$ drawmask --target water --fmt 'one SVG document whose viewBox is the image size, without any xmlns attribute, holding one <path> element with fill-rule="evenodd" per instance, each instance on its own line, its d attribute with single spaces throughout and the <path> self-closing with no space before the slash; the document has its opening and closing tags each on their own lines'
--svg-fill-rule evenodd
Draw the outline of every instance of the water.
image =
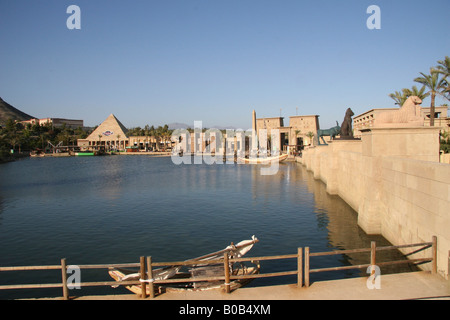
<svg viewBox="0 0 450 320">
<path fill-rule="evenodd" d="M 236 243 L 255 235 L 260 239 L 248 256 L 276 255 L 296 253 L 298 247 L 310 246 L 312 252 L 369 247 L 372 240 L 376 240 L 378 246 L 390 244 L 380 236 L 367 236 L 357 225 L 357 215 L 340 197 L 327 195 L 324 184 L 315 180 L 300 164 L 283 162 L 277 175 L 261 176 L 259 166 L 231 164 L 221 165 L 174 165 L 170 158 L 138 155 L 75 158 L 33 158 L 0 165 L 0 266 L 59 265 L 61 258 L 66 258 L 68 264 L 138 263 L 140 256 L 152 256 L 154 261 L 179 261 L 221 249 L 232 241 Z M 59 283 L 61 276 L 59 271 L 35 271 L 31 272 L 0 272 L 0 285 L 24 283 Z M 369 263 L 368 255 L 341 255 L 317 258 L 311 261 L 311 268 Z M 61 289 L 34 289 L 30 290 L 0 290 L 0 299 L 52 296 L 61 296 Z M 335 279 L 365 275 L 365 270 L 346 271 L 311 274 L 311 281 Z M 296 269 L 296 259 L 262 263 L 262 272 L 290 271 Z M 116 293 L 130 293 L 122 288 L 95 287 L 72 291 L 70 295 Z M 105 270 L 83 271 L 82 281 L 111 281 Z M 252 286 L 289 283 L 295 283 L 296 277 L 283 277 L 253 280 Z M 401 257 L 398 252 L 381 253 L 376 256 L 381 260 Z M 410 269 L 399 266 L 382 270 L 382 274 Z"/>
</svg>

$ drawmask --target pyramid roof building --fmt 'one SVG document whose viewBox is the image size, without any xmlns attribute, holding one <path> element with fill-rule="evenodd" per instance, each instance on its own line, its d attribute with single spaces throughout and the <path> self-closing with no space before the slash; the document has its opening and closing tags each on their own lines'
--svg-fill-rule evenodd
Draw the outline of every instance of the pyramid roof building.
<svg viewBox="0 0 450 320">
<path fill-rule="evenodd" d="M 87 140 L 98 140 L 100 135 L 102 141 L 110 141 L 123 140 L 127 138 L 127 134 L 128 130 L 127 131 L 126 127 L 112 114 L 90 134 Z"/>
</svg>

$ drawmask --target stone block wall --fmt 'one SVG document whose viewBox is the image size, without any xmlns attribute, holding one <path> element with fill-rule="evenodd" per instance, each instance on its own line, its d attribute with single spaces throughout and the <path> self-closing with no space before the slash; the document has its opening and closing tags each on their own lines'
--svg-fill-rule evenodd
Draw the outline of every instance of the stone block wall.
<svg viewBox="0 0 450 320">
<path fill-rule="evenodd" d="M 448 260 L 450 249 L 450 165 L 439 163 L 439 128 L 394 128 L 389 135 L 389 128 L 364 132 L 361 141 L 334 141 L 327 146 L 320 146 L 306 150 L 298 161 L 314 174 L 315 178 L 323 181 L 327 186 L 327 193 L 338 195 L 358 213 L 358 224 L 367 234 L 380 234 L 395 245 L 429 242 L 435 234 L 438 239 L 438 273 L 448 278 Z M 430 256 L 430 249 L 422 253 L 417 254 L 412 258 Z M 423 269 L 429 269 L 430 264 L 424 264 Z"/>
</svg>

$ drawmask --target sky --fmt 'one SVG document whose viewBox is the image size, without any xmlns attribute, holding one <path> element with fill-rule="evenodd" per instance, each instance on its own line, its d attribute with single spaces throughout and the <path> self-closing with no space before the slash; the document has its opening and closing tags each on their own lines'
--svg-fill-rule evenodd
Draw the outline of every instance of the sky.
<svg viewBox="0 0 450 320">
<path fill-rule="evenodd" d="M 38 118 L 54 117 L 84 120 L 86 126 L 97 126 L 112 113 L 128 128 L 149 125 L 161 125 L 178 122 L 194 126 L 194 121 L 202 121 L 204 127 L 218 127 L 251 128 L 253 109 L 259 118 L 284 116 L 286 126 L 290 116 L 319 114 L 320 128 L 328 128 L 343 120 L 346 109 L 350 107 L 357 115 L 374 108 L 396 107 L 388 94 L 414 86 L 414 79 L 450 54 L 450 0 L 417 1 L 413 0 L 320 0 L 316 1 L 286 0 L 78 0 L 0 0 L 0 97 L 20 110 Z M 380 7 L 380 29 L 369 29 L 366 22 L 374 13 L 366 11 L 371 4 Z M 69 29 L 66 22 L 74 17 L 67 9 L 71 4 L 80 7 L 80 29 Z M 429 107 L 430 100 L 425 98 L 423 105 Z M 438 98 L 437 104 L 449 102 Z"/>
</svg>

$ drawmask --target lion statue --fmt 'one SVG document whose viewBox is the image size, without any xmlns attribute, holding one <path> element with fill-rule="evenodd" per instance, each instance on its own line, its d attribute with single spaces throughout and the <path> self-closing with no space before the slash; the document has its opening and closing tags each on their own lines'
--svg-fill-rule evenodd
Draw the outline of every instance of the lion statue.
<svg viewBox="0 0 450 320">
<path fill-rule="evenodd" d="M 346 111 L 344 119 L 341 126 L 341 130 L 340 132 L 341 138 L 344 137 L 353 137 L 352 122 L 352 117 L 354 114 L 350 107 Z"/>
<path fill-rule="evenodd" d="M 421 106 L 422 100 L 416 96 L 412 96 L 408 98 L 400 109 L 396 110 L 381 112 L 374 120 L 374 127 L 399 127 L 420 126 L 424 126 L 424 117 Z"/>
</svg>

